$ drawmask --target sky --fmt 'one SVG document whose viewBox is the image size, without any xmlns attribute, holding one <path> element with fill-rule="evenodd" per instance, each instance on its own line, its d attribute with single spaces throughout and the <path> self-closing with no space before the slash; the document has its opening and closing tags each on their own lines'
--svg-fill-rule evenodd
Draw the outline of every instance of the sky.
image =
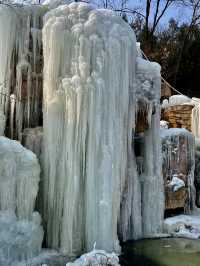
<svg viewBox="0 0 200 266">
<path fill-rule="evenodd" d="M 185 22 L 186 22 L 189 20 L 190 16 L 189 10 L 185 8 L 178 6 L 177 6 L 174 5 L 169 8 L 164 16 L 163 15 L 161 22 L 160 20 L 160 25 L 164 25 L 168 22 L 170 18 L 174 18 L 180 22 L 180 23 Z M 129 2 L 128 6 L 131 7 L 137 7 L 141 8 L 141 12 L 145 7 L 145 4 L 146 0 L 129 0 Z M 120 2 L 122 0 L 114 0 L 116 4 Z M 100 2 L 103 0 L 96 0 L 98 3 L 98 1 Z M 163 0 L 162 2 L 164 2 Z"/>
<path fill-rule="evenodd" d="M 188 9 L 189 8 L 184 8 L 177 5 L 172 5 L 167 11 L 160 22 L 162 23 L 160 24 L 164 24 L 168 23 L 168 22 L 170 18 L 174 18 L 182 23 L 182 22 L 186 22 L 188 21 L 190 17 L 190 13 Z M 145 0 L 129 0 L 129 5 L 135 7 L 133 6 L 138 6 L 142 8 L 142 10 L 145 6 Z"/>
</svg>

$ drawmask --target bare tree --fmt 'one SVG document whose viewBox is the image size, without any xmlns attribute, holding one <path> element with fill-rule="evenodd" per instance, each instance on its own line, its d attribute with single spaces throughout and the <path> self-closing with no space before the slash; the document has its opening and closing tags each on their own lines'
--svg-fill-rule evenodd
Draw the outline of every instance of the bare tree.
<svg viewBox="0 0 200 266">
<path fill-rule="evenodd" d="M 145 20 L 145 26 L 146 40 L 148 40 L 152 38 L 160 22 L 160 21 L 172 5 L 182 4 L 185 1 L 183 0 L 154 0 L 156 1 L 150 0 L 146 0 L 146 4 L 145 15 L 144 14 Z M 150 22 L 150 17 L 152 17 L 152 19 Z"/>
<path fill-rule="evenodd" d="M 190 10 L 191 15 L 189 25 L 187 28 L 187 31 L 184 38 L 181 46 L 180 47 L 179 55 L 178 58 L 176 66 L 175 75 L 174 85 L 176 85 L 177 78 L 177 74 L 178 74 L 183 53 L 186 47 L 186 43 L 187 41 L 191 36 L 195 27 L 200 25 L 200 0 L 185 0 L 184 3 L 186 7 Z"/>
<path fill-rule="evenodd" d="M 131 7 L 129 3 L 129 0 L 89 0 L 90 3 L 98 7 L 114 10 L 116 12 L 121 16 L 124 17 L 124 15 L 128 16 L 128 17 L 132 16 L 131 17 L 138 15 L 142 17 L 144 17 L 144 16 L 141 11 L 141 8 L 137 6 Z"/>
</svg>

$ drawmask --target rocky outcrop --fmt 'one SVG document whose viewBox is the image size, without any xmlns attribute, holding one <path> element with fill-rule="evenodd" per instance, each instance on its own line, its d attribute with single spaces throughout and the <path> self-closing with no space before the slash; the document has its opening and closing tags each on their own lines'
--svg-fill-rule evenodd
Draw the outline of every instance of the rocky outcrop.
<svg viewBox="0 0 200 266">
<path fill-rule="evenodd" d="M 194 136 L 188 131 L 184 129 L 172 129 L 161 129 L 162 145 L 163 163 L 163 167 L 162 167 L 165 186 L 165 209 L 167 210 L 171 209 L 184 208 L 185 210 L 189 210 L 194 207 L 191 203 L 195 200 L 192 198 L 194 194 L 194 164 L 195 166 L 194 155 L 195 150 L 194 143 Z"/>
<path fill-rule="evenodd" d="M 190 131 L 191 131 L 191 116 L 194 105 L 190 104 L 183 104 L 181 105 L 176 105 L 168 106 L 162 110 L 162 119 L 168 121 L 169 123 L 169 127 L 172 128 L 184 128 Z"/>
</svg>

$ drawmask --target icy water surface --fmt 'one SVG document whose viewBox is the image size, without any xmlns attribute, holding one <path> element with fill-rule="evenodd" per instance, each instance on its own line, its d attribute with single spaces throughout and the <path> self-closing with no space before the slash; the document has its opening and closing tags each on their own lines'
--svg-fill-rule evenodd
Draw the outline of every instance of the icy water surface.
<svg viewBox="0 0 200 266">
<path fill-rule="evenodd" d="M 193 240 L 177 238 L 172 239 L 171 237 L 167 239 L 143 240 L 140 241 L 130 242 L 125 245 L 123 255 L 121 258 L 121 265 L 124 266 L 185 266 L 200 266 L 200 240 Z"/>
</svg>

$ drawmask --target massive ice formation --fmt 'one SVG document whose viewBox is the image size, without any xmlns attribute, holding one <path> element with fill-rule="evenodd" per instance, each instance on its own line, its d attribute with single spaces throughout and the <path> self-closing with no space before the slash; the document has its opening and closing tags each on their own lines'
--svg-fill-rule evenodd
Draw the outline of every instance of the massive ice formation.
<svg viewBox="0 0 200 266">
<path fill-rule="evenodd" d="M 78 254 L 84 249 L 91 250 L 95 241 L 97 247 L 109 251 L 119 251 L 117 226 L 123 240 L 149 236 L 162 231 L 163 205 L 163 188 L 160 159 L 159 124 L 160 68 L 157 64 L 148 62 L 140 58 L 136 59 L 136 43 L 134 33 L 125 22 L 111 11 L 101 10 L 94 10 L 84 3 L 74 3 L 67 6 L 62 6 L 55 9 L 46 14 L 43 32 L 44 64 L 44 146 L 45 150 L 44 167 L 44 216 L 47 229 L 47 246 L 59 248 L 69 255 Z M 144 133 L 143 160 L 144 171 L 139 175 L 137 171 L 136 159 L 132 147 L 132 135 L 134 131 L 136 111 L 141 110 L 140 104 L 144 104 L 147 118 L 148 130 Z"/>
<path fill-rule="evenodd" d="M 34 6 L 27 6 L 21 7 L 5 5 L 0 5 L 0 56 L 1 60 L 0 69 L 0 109 L 9 121 L 9 132 L 6 133 L 13 138 L 21 139 L 21 135 L 23 128 L 33 126 L 38 126 L 41 118 L 42 86 L 42 36 L 41 32 L 42 22 L 42 16 L 46 11 L 46 7 Z M 0 120 L 0 128 L 2 127 L 1 118 Z"/>
<path fill-rule="evenodd" d="M 0 136 L 0 265 L 8 266 L 14 261 L 19 261 L 31 258 L 40 252 L 43 236 L 43 231 L 41 225 L 41 219 L 38 213 L 33 213 L 35 204 L 36 195 L 37 195 L 40 171 L 40 167 L 36 157 L 32 152 L 22 147 L 20 143 Z"/>
<path fill-rule="evenodd" d="M 52 247 L 59 247 L 68 254 L 79 253 L 84 248 L 91 250 L 95 241 L 97 242 L 97 247 L 108 251 L 119 250 L 117 231 L 117 225 L 121 196 L 127 171 L 127 149 L 132 125 L 129 115 L 129 104 L 134 100 L 129 98 L 129 94 L 134 93 L 136 41 L 132 30 L 118 17 L 109 11 L 94 10 L 86 4 L 78 4 L 74 3 L 67 6 L 62 6 L 46 14 L 46 22 L 43 30 L 44 50 L 44 136 L 45 158 L 45 173 L 44 194 L 47 223 L 47 242 Z"/>
</svg>

